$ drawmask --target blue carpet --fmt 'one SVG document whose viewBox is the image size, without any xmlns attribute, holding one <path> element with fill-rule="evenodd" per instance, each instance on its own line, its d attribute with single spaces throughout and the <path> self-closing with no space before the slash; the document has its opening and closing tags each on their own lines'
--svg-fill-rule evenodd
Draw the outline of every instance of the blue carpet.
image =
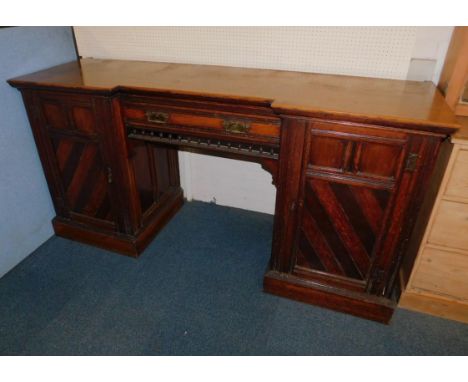
<svg viewBox="0 0 468 382">
<path fill-rule="evenodd" d="M 57 237 L 52 238 L 0 280 L 0 354 L 5 355 L 468 355 L 468 325 L 399 309 L 388 326 L 262 293 L 262 279 L 270 253 L 272 226 L 272 217 L 268 215 L 196 202 L 185 205 L 138 260 L 129 258 Z"/>
</svg>

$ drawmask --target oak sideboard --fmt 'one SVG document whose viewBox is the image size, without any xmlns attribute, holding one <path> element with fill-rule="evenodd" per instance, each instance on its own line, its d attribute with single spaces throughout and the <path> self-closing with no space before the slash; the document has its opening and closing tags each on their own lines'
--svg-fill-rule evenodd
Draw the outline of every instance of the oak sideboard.
<svg viewBox="0 0 468 382">
<path fill-rule="evenodd" d="M 112 60 L 83 59 L 10 80 L 10 84 L 21 91 L 56 212 L 53 225 L 57 235 L 137 257 L 183 204 L 183 192 L 180 186 L 177 150 L 188 150 L 256 162 L 269 172 L 277 189 L 271 258 L 264 276 L 264 291 L 386 323 L 390 320 L 401 292 L 398 273 L 403 260 L 411 265 L 415 256 L 411 250 L 421 241 L 431 208 L 452 147 L 447 138 L 458 129 L 458 123 L 443 97 L 431 83 L 213 66 Z"/>
</svg>

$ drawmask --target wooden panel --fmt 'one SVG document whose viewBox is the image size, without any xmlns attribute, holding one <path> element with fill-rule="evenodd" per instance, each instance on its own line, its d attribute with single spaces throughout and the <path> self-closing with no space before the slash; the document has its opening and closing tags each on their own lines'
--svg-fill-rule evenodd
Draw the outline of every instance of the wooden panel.
<svg viewBox="0 0 468 382">
<path fill-rule="evenodd" d="M 445 195 L 455 197 L 461 198 L 468 199 L 468 150 L 462 149 L 457 152 L 457 156 L 448 182 L 445 191 Z"/>
<path fill-rule="evenodd" d="M 400 272 L 400 283 L 402 286 L 409 285 L 411 273 L 414 265 L 418 263 L 418 255 L 426 244 L 428 233 L 432 224 L 433 219 L 438 208 L 442 191 L 445 187 L 448 179 L 448 174 L 453 166 L 454 153 L 453 146 L 449 140 L 445 140 L 440 147 L 440 153 L 436 162 L 429 186 L 424 190 L 425 196 L 421 209 L 416 219 L 415 227 L 404 258 L 403 257 L 402 266 Z"/>
<path fill-rule="evenodd" d="M 114 206 L 111 184 L 115 182 L 105 147 L 105 143 L 109 137 L 103 134 L 105 130 L 104 124 L 99 120 L 104 104 L 102 99 L 97 99 L 88 95 L 55 93 L 51 92 L 38 92 L 35 99 L 39 107 L 41 124 L 38 128 L 39 134 L 43 135 L 42 142 L 47 153 L 49 163 L 46 165 L 51 166 L 53 175 L 48 181 L 56 190 L 54 200 L 58 216 L 69 219 L 86 226 L 112 231 L 116 231 L 118 218 Z"/>
<path fill-rule="evenodd" d="M 145 142 L 133 140 L 129 140 L 129 142 L 131 157 L 135 179 L 137 189 L 138 189 L 140 205 L 142 213 L 144 213 L 157 201 L 158 197 L 156 188 L 157 186 L 155 178 L 154 161 L 152 157 L 152 151 L 150 145 Z"/>
<path fill-rule="evenodd" d="M 444 251 L 430 247 L 426 247 L 422 253 L 419 265 L 412 283 L 412 287 L 427 290 L 436 293 L 449 296 L 455 298 L 468 300 L 468 255 L 462 254 L 452 251 Z"/>
<path fill-rule="evenodd" d="M 123 235 L 108 231 L 98 230 L 91 225 L 77 224 L 73 221 L 57 217 L 53 219 L 53 223 L 54 229 L 57 235 L 99 247 L 129 256 L 136 257 L 143 251 L 153 238 L 175 214 L 183 204 L 183 197 L 181 189 L 175 189 L 168 193 L 162 204 L 153 213 L 150 220 L 140 230 L 137 236 L 129 235 Z"/>
<path fill-rule="evenodd" d="M 41 105 L 46 125 L 53 129 L 62 130 L 75 131 L 90 135 L 96 134 L 99 129 L 96 119 L 97 115 L 92 97 L 81 95 L 70 95 L 66 97 L 59 95 L 45 92 L 41 94 Z"/>
<path fill-rule="evenodd" d="M 310 147 L 309 159 L 308 163 L 310 167 L 319 170 L 329 171 L 344 172 L 351 148 L 351 143 L 347 140 L 339 137 L 329 136 L 314 135 L 311 140 Z"/>
<path fill-rule="evenodd" d="M 264 291 L 288 298 L 320 306 L 375 321 L 388 324 L 392 316 L 395 306 L 393 302 L 385 298 L 381 298 L 363 293 L 324 286 L 315 283 L 312 285 L 306 281 L 300 278 L 290 274 L 286 275 L 273 271 L 267 271 L 264 278 Z"/>
<path fill-rule="evenodd" d="M 273 236 L 272 255 L 270 263 L 271 268 L 280 272 L 289 272 L 291 268 L 291 259 L 294 240 L 296 235 L 298 200 L 298 196 L 300 192 L 301 172 L 302 168 L 303 150 L 305 142 L 305 132 L 310 126 L 307 120 L 292 118 L 284 118 L 282 125 L 281 134 L 280 159 L 278 173 L 277 195 L 275 209 L 275 214 Z"/>
<path fill-rule="evenodd" d="M 442 200 L 440 203 L 429 237 L 428 242 L 452 248 L 459 248 L 464 250 L 468 250 L 468 204 Z"/>
<path fill-rule="evenodd" d="M 163 103 L 143 103 L 137 98 L 134 100 L 130 99 L 123 102 L 123 112 L 126 123 L 130 125 L 153 127 L 157 129 L 172 127 L 181 127 L 192 129 L 209 131 L 214 138 L 217 134 L 220 136 L 228 135 L 239 138 L 246 138 L 250 137 L 260 139 L 264 141 L 278 141 L 280 133 L 280 119 L 275 116 L 263 117 L 259 115 L 238 113 L 229 113 L 224 110 L 225 106 L 208 102 L 204 103 L 199 103 L 194 107 L 190 107 L 191 104 L 183 103 L 170 106 Z M 229 127 L 229 123 L 236 123 L 242 125 L 242 129 L 233 129 Z M 154 113 L 161 117 L 157 122 L 147 115 L 152 113 Z"/>
<path fill-rule="evenodd" d="M 353 123 L 334 121 L 330 120 L 330 121 L 318 119 L 312 119 L 313 124 L 312 129 L 312 134 L 340 137 L 348 140 L 361 141 L 363 140 L 370 141 L 392 142 L 397 143 L 407 139 L 409 133 L 403 130 L 385 128 L 381 126 L 373 125 L 364 125 Z"/>
<path fill-rule="evenodd" d="M 73 122 L 73 126 L 78 130 L 87 133 L 92 133 L 96 132 L 96 116 L 94 111 L 91 105 L 81 105 L 71 105 L 70 110 L 71 118 Z"/>
<path fill-rule="evenodd" d="M 72 138 L 64 137 L 60 138 L 56 137 L 52 139 L 55 155 L 60 174 L 60 178 L 64 192 L 65 203 L 75 219 L 79 220 L 81 215 L 105 222 L 114 225 L 115 217 L 111 205 L 109 193 L 109 176 L 107 168 L 103 164 L 99 146 L 98 143 L 78 141 Z"/>
<path fill-rule="evenodd" d="M 406 241 L 400 237 L 410 235 L 409 227 L 421 203 L 421 188 L 427 180 L 425 171 L 430 170 L 438 150 L 439 141 L 375 127 L 314 121 L 307 133 L 304 154 L 301 192 L 299 198 L 298 227 L 294 244 L 292 270 L 296 276 L 343 290 L 363 291 L 380 296 L 390 296 L 394 287 L 394 282 Z M 327 153 L 327 166 L 336 165 L 334 172 L 325 166 L 311 166 L 310 160 L 321 156 L 321 150 L 326 151 L 330 147 L 338 159 Z M 404 167 L 404 160 L 410 153 L 418 159 L 414 167 Z M 333 145 L 314 144 L 314 140 L 325 138 L 331 138 Z M 343 172 L 335 170 L 342 163 Z M 317 158 L 315 164 L 321 164 Z M 312 150 L 320 152 L 314 154 Z"/>
<path fill-rule="evenodd" d="M 158 202 L 167 194 L 171 187 L 178 187 L 179 183 L 177 165 L 176 151 L 163 146 L 139 140 L 129 139 L 128 142 L 130 154 L 130 158 L 141 210 L 143 217 L 139 224 L 144 224 L 148 214 L 152 213 Z"/>
<path fill-rule="evenodd" d="M 171 179 L 170 167 L 169 163 L 170 159 L 170 155 L 174 153 L 174 149 L 169 149 L 166 147 L 151 146 L 152 152 L 151 154 L 156 176 L 155 189 L 156 193 L 159 197 L 165 193 L 174 183 Z"/>
<path fill-rule="evenodd" d="M 375 128 L 370 129 L 360 125 L 354 125 L 324 122 L 315 122 L 310 132 L 309 158 L 307 165 L 312 171 L 341 173 L 356 179 L 374 180 L 393 183 L 399 174 L 404 156 L 404 149 L 408 136 L 399 132 L 394 132 L 383 129 Z"/>
<path fill-rule="evenodd" d="M 407 143 L 407 137 L 404 133 L 375 128 L 365 128 L 364 126 L 315 121 L 307 132 L 305 139 L 307 143 L 304 152 L 304 168 L 300 198 L 299 220 L 292 268 L 295 275 L 328 285 L 356 291 L 364 291 L 369 280 L 371 266 L 385 232 L 386 223 L 391 217 L 389 212 L 397 178 L 401 173 L 401 166 Z"/>
<path fill-rule="evenodd" d="M 468 324 L 468 304 L 458 300 L 443 298 L 442 296 L 429 293 L 417 292 L 407 290 L 403 293 L 399 302 L 399 307 L 432 315 L 458 321 L 463 322 Z"/>
<path fill-rule="evenodd" d="M 401 145 L 389 144 L 372 142 L 366 142 L 361 144 L 358 148 L 359 155 L 356 159 L 356 170 L 357 174 L 372 177 L 386 179 L 395 179 L 399 169 L 399 165 L 402 158 L 401 155 L 403 150 Z"/>
<path fill-rule="evenodd" d="M 46 125 L 55 129 L 70 129 L 67 116 L 67 111 L 65 107 L 59 101 L 47 99 L 42 101 L 42 109 Z"/>
<path fill-rule="evenodd" d="M 385 212 L 390 199 L 391 191 L 326 181 L 320 179 L 308 178 L 305 185 L 304 202 L 301 218 L 297 245 L 298 245 L 295 268 L 301 271 L 307 270 L 359 280 L 366 280 L 377 240 L 380 236 L 385 219 Z"/>
<path fill-rule="evenodd" d="M 275 110 L 291 115 L 302 115 L 367 123 L 383 124 L 389 126 L 402 126 L 423 131 L 453 132 L 458 126 L 452 112 L 445 102 L 443 97 L 431 82 L 401 81 L 358 77 L 326 75 L 307 73 L 211 66 L 134 61 L 83 59 L 78 62 L 74 62 L 11 80 L 10 84 L 19 87 L 43 87 L 80 89 L 86 91 L 110 93 L 123 89 L 129 92 L 155 91 L 192 96 L 211 97 L 215 99 L 250 102 L 258 104 L 271 105 Z"/>
</svg>

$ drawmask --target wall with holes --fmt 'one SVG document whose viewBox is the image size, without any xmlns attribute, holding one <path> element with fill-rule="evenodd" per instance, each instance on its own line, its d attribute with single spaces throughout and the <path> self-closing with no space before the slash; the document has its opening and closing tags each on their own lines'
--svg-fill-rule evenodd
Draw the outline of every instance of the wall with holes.
<svg viewBox="0 0 468 382">
<path fill-rule="evenodd" d="M 437 80 L 441 69 L 452 31 L 452 27 L 74 27 L 79 54 L 84 57 L 126 59 L 277 69 L 398 79 Z M 181 180 L 187 199 L 210 201 L 225 205 L 269 213 L 274 212 L 275 189 L 271 183 L 271 176 L 257 164 L 196 154 L 180 153 Z"/>
</svg>

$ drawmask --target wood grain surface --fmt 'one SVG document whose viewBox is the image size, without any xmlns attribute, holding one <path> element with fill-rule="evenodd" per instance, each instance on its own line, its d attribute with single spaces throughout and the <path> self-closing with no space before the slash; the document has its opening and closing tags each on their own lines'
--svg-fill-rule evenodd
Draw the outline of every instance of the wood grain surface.
<svg viewBox="0 0 468 382">
<path fill-rule="evenodd" d="M 25 87 L 56 88 L 108 93 L 127 90 L 157 92 L 237 100 L 247 102 L 269 104 L 277 111 L 292 114 L 320 117 L 331 117 L 343 120 L 391 125 L 426 130 L 435 129 L 439 132 L 453 132 L 459 125 L 438 89 L 430 82 L 405 81 L 334 75 L 214 66 L 115 60 L 83 59 L 10 80 L 10 84 L 16 87 Z"/>
</svg>

